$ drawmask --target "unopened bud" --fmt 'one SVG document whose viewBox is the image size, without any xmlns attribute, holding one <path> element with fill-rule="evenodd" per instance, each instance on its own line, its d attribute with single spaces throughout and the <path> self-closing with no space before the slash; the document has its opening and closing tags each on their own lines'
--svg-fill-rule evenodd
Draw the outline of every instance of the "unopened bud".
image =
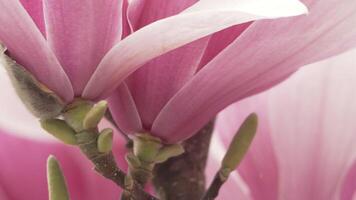
<svg viewBox="0 0 356 200">
<path fill-rule="evenodd" d="M 48 184 L 49 200 L 69 200 L 69 194 L 66 185 L 65 179 L 62 173 L 60 166 L 58 162 L 54 156 L 49 156 L 48 160 L 47 161 L 47 180 Z"/>
<path fill-rule="evenodd" d="M 257 130 L 258 120 L 258 116 L 254 113 L 248 116 L 242 124 L 238 131 L 235 135 L 230 145 L 229 146 L 227 153 L 226 153 L 222 162 L 221 172 L 224 172 L 220 175 L 228 176 L 229 173 L 237 167 L 245 155 L 254 137 Z"/>
<path fill-rule="evenodd" d="M 59 119 L 48 119 L 44 120 L 40 120 L 40 121 L 42 128 L 55 137 L 66 144 L 72 145 L 76 145 L 77 144 L 76 135 L 75 137 L 76 132 L 64 121 Z"/>
<path fill-rule="evenodd" d="M 107 102 L 105 101 L 100 101 L 92 107 L 85 117 L 83 122 L 83 126 L 85 129 L 89 129 L 97 127 L 98 124 L 104 116 L 106 112 L 107 108 Z"/>
<path fill-rule="evenodd" d="M 99 152 L 103 153 L 107 153 L 111 151 L 112 150 L 113 142 L 113 130 L 109 128 L 108 128 L 101 131 L 98 137 L 97 143 Z"/>
</svg>

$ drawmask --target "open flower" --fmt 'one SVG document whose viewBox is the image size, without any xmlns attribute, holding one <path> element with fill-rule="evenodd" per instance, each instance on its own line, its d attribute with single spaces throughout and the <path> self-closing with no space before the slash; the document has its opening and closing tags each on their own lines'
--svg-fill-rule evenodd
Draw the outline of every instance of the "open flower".
<svg viewBox="0 0 356 200">
<path fill-rule="evenodd" d="M 353 200 L 356 196 L 356 126 L 354 121 L 356 114 L 356 95 L 354 58 L 356 51 L 354 50 L 328 61 L 319 63 L 303 69 L 298 72 L 285 82 L 269 91 L 234 104 L 221 113 L 217 118 L 215 135 L 217 139 L 212 148 L 212 154 L 221 158 L 219 154 L 219 136 L 222 145 L 226 146 L 236 131 L 239 125 L 249 113 L 256 112 L 259 117 L 259 128 L 251 147 L 235 174 L 229 181 L 227 187 L 222 189 L 220 199 L 234 199 L 241 195 L 238 199 L 275 200 L 281 199 L 296 200 Z M 241 186 L 237 174 L 242 177 L 245 187 L 241 187 L 240 193 L 237 189 L 232 192 L 231 188 Z M 210 167 L 217 165 L 218 161 L 211 159 Z"/>
<path fill-rule="evenodd" d="M 325 62 L 303 69 L 279 86 L 267 92 L 232 105 L 218 116 L 207 172 L 207 179 L 211 180 L 218 167 L 224 148 L 243 120 L 250 112 L 257 112 L 260 120 L 259 130 L 250 150 L 236 172 L 232 174 L 227 183 L 223 186 L 218 199 L 225 200 L 241 199 L 246 200 L 274 200 L 279 199 L 304 200 L 352 200 L 356 194 L 355 132 L 356 128 L 354 120 L 356 114 L 355 87 L 355 78 L 356 71 L 352 64 L 356 51 L 348 53 L 337 57 L 329 64 Z M 73 149 L 56 142 L 41 142 L 17 137 L 8 133 L 14 131 L 7 131 L 10 127 L 0 123 L 0 160 L 1 164 L 0 177 L 0 200 L 14 200 L 31 199 L 44 200 L 49 198 L 46 190 L 45 163 L 48 154 L 55 154 L 61 163 L 66 176 L 69 190 L 73 199 L 83 199 L 94 200 L 99 199 L 112 200 L 117 199 L 120 191 L 111 183 L 91 171 L 89 162 Z M 121 167 L 124 168 L 123 158 L 123 141 L 117 136 L 118 142 L 114 150 Z M 29 135 L 36 130 L 16 130 L 25 132 Z M 8 96 L 14 93 L 0 94 Z"/>
<path fill-rule="evenodd" d="M 356 46 L 356 29 L 353 25 L 356 20 L 356 0 L 345 0 L 341 3 L 337 3 L 333 0 L 303 0 L 309 10 L 309 15 L 284 19 L 257 21 L 250 23 L 245 23 L 214 34 L 174 50 L 150 61 L 129 77 L 110 99 L 111 109 L 113 115 L 120 128 L 128 133 L 147 132 L 158 137 L 169 143 L 174 143 L 190 137 L 209 121 L 221 110 L 230 104 L 266 89 L 278 83 L 286 78 L 300 67 L 337 54 Z M 164 18 L 185 8 L 177 7 L 176 1 L 164 1 L 164 6 L 159 6 L 163 1 L 135 1 L 128 5 L 128 17 L 131 29 L 135 31 L 158 19 Z M 177 40 L 190 30 L 186 30 L 175 36 Z M 191 30 L 200 29 L 200 24 L 190 26 Z M 172 23 L 169 28 L 174 29 L 181 24 Z M 219 1 L 219 7 L 225 4 Z M 213 20 L 215 15 L 208 19 Z M 157 35 L 156 41 L 161 36 Z"/>
<path fill-rule="evenodd" d="M 57 1 L 45 0 L 0 0 L 0 40 L 6 47 L 11 58 L 24 67 L 43 84 L 53 91 L 66 102 L 70 102 L 74 96 L 81 97 L 89 100 L 103 98 L 118 86 L 123 79 L 144 63 L 153 58 L 178 47 L 200 38 L 233 25 L 260 19 L 299 15 L 306 12 L 305 6 L 296 0 L 275 0 L 267 2 L 258 0 L 250 1 L 229 0 L 219 1 L 204 0 L 194 4 L 196 1 L 172 1 L 174 4 L 161 1 L 155 1 L 156 7 L 165 12 L 171 12 L 160 5 L 171 4 L 176 7 L 193 6 L 176 16 L 160 20 L 150 24 L 120 41 L 133 25 L 128 22 L 127 18 L 139 16 L 143 5 L 147 1 L 107 0 L 103 1 L 91 0 L 86 1 L 78 0 L 61 0 Z M 142 12 L 146 12 L 146 7 Z"/>
</svg>

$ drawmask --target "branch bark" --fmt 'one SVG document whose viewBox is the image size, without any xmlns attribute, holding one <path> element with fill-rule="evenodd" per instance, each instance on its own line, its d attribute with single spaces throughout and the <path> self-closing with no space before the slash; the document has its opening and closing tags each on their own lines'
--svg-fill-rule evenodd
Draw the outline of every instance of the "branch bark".
<svg viewBox="0 0 356 200">
<path fill-rule="evenodd" d="M 210 122 L 194 136 L 183 143 L 185 153 L 179 156 L 169 159 L 167 162 L 157 165 L 154 170 L 154 174 L 153 183 L 161 200 L 196 200 L 201 199 L 205 191 L 205 169 L 211 136 L 214 125 L 214 121 Z"/>
<path fill-rule="evenodd" d="M 86 156 L 94 165 L 97 172 L 108 179 L 112 181 L 122 188 L 125 188 L 125 173 L 119 169 L 112 153 L 104 154 L 99 152 L 97 148 L 97 133 L 84 132 L 76 134 L 80 149 Z M 135 182 L 133 185 L 131 192 L 132 196 L 131 197 L 132 200 L 158 200 L 158 199 L 145 192 L 143 188 L 139 184 Z"/>
</svg>

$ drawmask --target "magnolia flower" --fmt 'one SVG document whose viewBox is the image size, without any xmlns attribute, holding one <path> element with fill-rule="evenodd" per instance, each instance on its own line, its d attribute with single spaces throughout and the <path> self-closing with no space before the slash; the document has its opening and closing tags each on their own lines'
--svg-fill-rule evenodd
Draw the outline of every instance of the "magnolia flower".
<svg viewBox="0 0 356 200">
<path fill-rule="evenodd" d="M 356 116 L 356 95 L 354 58 L 356 51 L 354 50 L 326 62 L 322 62 L 301 70 L 281 85 L 267 92 L 240 102 L 229 107 L 218 116 L 215 136 L 220 137 L 212 148 L 212 152 L 218 160 L 211 160 L 211 167 L 218 164 L 219 156 L 219 140 L 223 148 L 227 145 L 243 119 L 251 112 L 256 112 L 259 116 L 259 129 L 248 153 L 239 167 L 236 173 L 230 180 L 227 187 L 223 189 L 220 199 L 251 199 L 276 200 L 280 199 L 297 200 L 351 200 L 356 198 L 356 126 L 354 120 Z M 231 192 L 233 187 L 237 188 L 242 185 L 240 192 Z M 241 177 L 244 183 L 237 177 L 238 173 Z"/>
<path fill-rule="evenodd" d="M 126 79 L 125 84 L 121 85 L 109 99 L 111 111 L 117 123 L 125 133 L 149 133 L 162 139 L 168 143 L 175 143 L 188 138 L 194 134 L 220 111 L 228 105 L 266 89 L 280 82 L 297 70 L 301 66 L 321 60 L 345 51 L 356 46 L 356 30 L 353 25 L 356 20 L 356 0 L 345 0 L 341 3 L 337 3 L 333 0 L 303 0 L 309 10 L 309 15 L 284 19 L 257 21 L 241 24 L 196 41 L 151 60 Z M 193 1 L 185 1 L 159 1 L 134 1 L 128 4 L 128 21 L 132 31 L 142 30 L 153 21 L 167 17 L 184 9 Z M 173 40 L 177 40 L 191 30 L 186 30 L 179 33 Z M 193 23 L 189 28 L 193 30 L 205 24 Z M 171 23 L 168 29 L 176 29 L 181 23 Z M 219 6 L 233 6 L 217 0 Z M 212 15 L 207 21 L 213 20 L 216 15 Z M 159 33 L 153 40 L 159 40 Z M 193 17 L 186 21 L 196 21 Z M 149 41 L 142 41 L 143 46 Z M 205 1 L 199 1 L 198 5 Z"/>
<path fill-rule="evenodd" d="M 352 200 L 356 194 L 356 155 L 355 134 L 356 128 L 354 120 L 356 114 L 355 87 L 355 78 L 356 71 L 353 65 L 353 59 L 356 54 L 355 50 L 337 57 L 330 62 L 322 62 L 301 70 L 279 86 L 257 96 L 247 99 L 228 108 L 219 115 L 212 145 L 209 165 L 207 171 L 207 179 L 211 180 L 219 164 L 220 153 L 224 153 L 224 146 L 246 116 L 251 112 L 258 112 L 260 120 L 260 127 L 252 147 L 236 173 L 232 175 L 221 191 L 218 199 L 224 200 L 237 199 L 248 200 L 253 199 L 257 200 L 282 199 L 329 200 L 333 199 Z M 40 142 L 11 135 L 2 126 L 0 134 L 0 200 L 34 199 L 43 200 L 48 198 L 46 189 L 45 164 L 48 154 L 53 154 L 57 156 L 62 165 L 72 199 L 83 199 L 94 200 L 99 199 L 112 200 L 117 199 L 120 191 L 112 184 L 91 171 L 89 162 L 73 149 L 55 142 Z M 123 161 L 124 145 L 122 138 L 116 136 L 117 140 L 114 151 L 122 168 L 125 168 Z M 27 130 L 31 132 L 32 128 Z"/>
<path fill-rule="evenodd" d="M 149 60 L 173 49 L 215 32 L 236 24 L 240 24 L 254 20 L 298 15 L 306 12 L 306 7 L 297 0 L 279 0 L 267 1 L 255 0 L 251 1 L 229 0 L 220 1 L 202 0 L 194 5 L 195 1 L 173 1 L 176 3 L 166 3 L 162 1 L 156 1 L 151 5 L 143 1 L 111 0 L 102 1 L 92 0 L 85 1 L 77 0 L 63 0 L 57 1 L 43 0 L 0 0 L 0 40 L 7 48 L 9 56 L 26 69 L 42 83 L 57 94 L 67 103 L 72 101 L 73 97 L 82 97 L 89 100 L 103 98 L 118 86 L 122 80 L 141 65 Z M 184 8 L 193 5 L 180 14 L 177 13 L 183 9 L 175 11 L 169 15 L 179 14 L 173 17 L 162 19 L 149 24 L 138 31 L 123 39 L 135 25 L 132 20 L 139 17 L 147 8 L 142 10 L 144 6 L 154 6 L 165 12 L 171 12 L 168 7 L 163 9 L 160 4 Z"/>
</svg>

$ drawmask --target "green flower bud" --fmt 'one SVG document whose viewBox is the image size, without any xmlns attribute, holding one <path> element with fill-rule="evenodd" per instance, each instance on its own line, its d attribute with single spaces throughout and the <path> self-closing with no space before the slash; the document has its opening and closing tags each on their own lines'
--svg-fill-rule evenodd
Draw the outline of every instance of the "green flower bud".
<svg viewBox="0 0 356 200">
<path fill-rule="evenodd" d="M 106 112 L 107 108 L 107 102 L 105 101 L 100 101 L 92 107 L 88 113 L 86 115 L 83 121 L 83 125 L 84 129 L 89 129 L 97 127 L 98 124 L 104 116 Z"/>
<path fill-rule="evenodd" d="M 48 186 L 49 196 L 49 200 L 69 200 L 69 194 L 66 185 L 65 179 L 63 175 L 59 164 L 54 156 L 49 156 L 48 160 L 47 161 L 47 176 Z"/>
<path fill-rule="evenodd" d="M 111 151 L 112 150 L 113 142 L 113 130 L 109 128 L 102 130 L 98 137 L 97 144 L 98 144 L 98 148 L 99 152 L 103 153 L 107 153 Z"/>
<path fill-rule="evenodd" d="M 229 173 L 237 167 L 243 158 L 247 151 L 254 137 L 257 130 L 258 120 L 258 116 L 254 113 L 248 116 L 245 120 L 232 140 L 232 141 L 225 156 L 224 157 L 222 162 L 222 166 L 220 171 L 224 173 L 219 174 L 227 177 Z"/>
<path fill-rule="evenodd" d="M 76 99 L 72 104 L 68 105 L 63 113 L 64 118 L 67 123 L 77 132 L 80 132 L 86 129 L 83 127 L 83 123 L 84 119 L 89 111 L 90 111 L 93 105 L 90 102 L 79 99 Z"/>
<path fill-rule="evenodd" d="M 72 145 L 76 145 L 77 143 L 76 137 L 75 135 L 76 133 L 70 126 L 69 127 L 65 121 L 58 119 L 47 119 L 43 120 L 40 120 L 40 121 L 42 128 L 52 135 L 66 144 Z"/>
</svg>

